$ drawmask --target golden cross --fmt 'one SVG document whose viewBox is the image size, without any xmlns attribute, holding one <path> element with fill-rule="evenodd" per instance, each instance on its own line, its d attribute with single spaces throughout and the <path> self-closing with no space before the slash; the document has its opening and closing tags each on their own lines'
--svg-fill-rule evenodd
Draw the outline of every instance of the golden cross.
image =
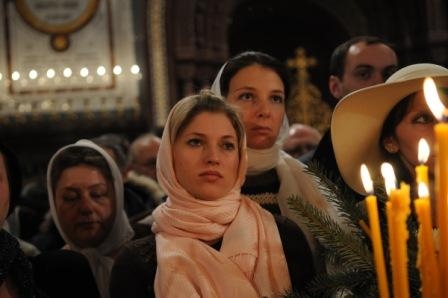
<svg viewBox="0 0 448 298">
<path fill-rule="evenodd" d="M 310 67 L 317 65 L 317 60 L 313 57 L 307 57 L 305 49 L 302 47 L 298 47 L 296 50 L 296 57 L 287 60 L 287 67 L 298 70 L 295 76 L 296 84 L 296 91 L 295 95 L 292 99 L 290 105 L 290 109 L 297 110 L 296 117 L 290 120 L 297 121 L 296 118 L 301 118 L 302 123 L 305 124 L 310 125 L 311 119 L 310 113 L 312 113 L 311 108 L 311 103 L 313 95 L 310 92 L 310 88 L 308 69 Z M 298 106 L 302 106 L 299 109 Z"/>
<path fill-rule="evenodd" d="M 306 53 L 304 48 L 299 46 L 296 50 L 296 56 L 292 59 L 288 59 L 287 62 L 287 66 L 294 69 L 297 69 L 299 71 L 297 78 L 299 82 L 301 79 L 305 79 L 308 77 L 307 70 L 309 68 L 317 65 L 317 60 L 313 57 L 306 57 Z"/>
</svg>

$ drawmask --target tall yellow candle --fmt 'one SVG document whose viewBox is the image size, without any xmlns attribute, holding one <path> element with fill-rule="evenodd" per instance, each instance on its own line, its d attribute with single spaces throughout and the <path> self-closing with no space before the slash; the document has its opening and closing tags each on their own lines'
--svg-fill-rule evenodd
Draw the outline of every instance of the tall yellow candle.
<svg viewBox="0 0 448 298">
<path fill-rule="evenodd" d="M 420 139 L 418 146 L 418 159 L 420 163 L 420 165 L 416 166 L 415 170 L 416 174 L 416 181 L 417 185 L 421 182 L 425 183 L 425 185 L 429 185 L 428 174 L 428 167 L 424 164 L 427 162 L 430 152 L 429 146 L 426 140 L 424 139 Z"/>
<path fill-rule="evenodd" d="M 368 171 L 367 167 L 363 164 L 361 167 L 361 175 L 363 183 L 367 193 L 371 193 L 365 199 L 369 219 L 370 231 L 370 235 L 374 254 L 374 258 L 379 292 L 381 298 L 388 298 L 389 294 L 387 277 L 385 264 L 383 248 L 379 220 L 377 202 L 376 196 L 372 195 L 373 191 L 373 184 Z"/>
<path fill-rule="evenodd" d="M 386 190 L 389 196 L 389 200 L 386 204 L 386 209 L 388 224 L 389 238 L 389 242 L 391 257 L 392 281 L 394 297 L 403 298 L 409 298 L 409 285 L 407 265 L 408 260 L 407 253 L 407 240 L 409 236 L 406 223 L 408 217 L 410 213 L 410 186 L 402 182 L 399 189 L 395 189 L 395 177 L 392 166 L 387 163 L 383 163 L 381 167 L 381 171 L 386 183 Z"/>
<path fill-rule="evenodd" d="M 422 298 L 440 298 L 440 278 L 434 246 L 432 229 L 431 208 L 429 197 L 429 192 L 427 187 L 422 181 L 419 185 L 419 198 L 414 201 L 415 209 L 419 223 L 418 246 L 418 251 L 417 266 L 420 270 L 421 284 Z"/>
<path fill-rule="evenodd" d="M 448 220 L 448 175 L 448 124 L 444 123 L 435 124 L 436 144 L 436 148 L 437 160 L 435 172 L 436 179 L 437 207 L 437 220 L 439 231 L 439 241 L 440 245 L 439 254 L 439 261 L 441 280 L 443 280 L 441 293 L 442 297 L 448 297 Z"/>
<path fill-rule="evenodd" d="M 427 184 L 429 183 L 428 178 L 428 168 L 426 165 L 422 164 L 421 164 L 415 167 L 416 174 L 416 180 L 417 184 L 421 182 Z"/>
<path fill-rule="evenodd" d="M 389 243 L 390 263 L 392 274 L 392 281 L 393 297 L 399 297 L 399 289 L 396 285 L 398 284 L 398 275 L 397 268 L 394 263 L 397 259 L 398 240 L 395 235 L 396 231 L 394 227 L 395 224 L 393 211 L 392 204 L 389 200 L 386 204 L 386 212 L 388 232 Z"/>
<path fill-rule="evenodd" d="M 394 242 L 396 246 L 395 260 L 392 260 L 393 275 L 395 274 L 393 287 L 397 289 L 397 295 L 393 297 L 401 297 L 405 298 L 409 297 L 409 285 L 407 265 L 408 261 L 407 248 L 407 241 L 409 237 L 409 233 L 407 229 L 406 221 L 410 213 L 410 190 L 409 185 L 402 183 L 400 189 L 392 190 L 389 196 L 389 198 L 392 208 L 394 225 L 393 226 L 394 232 L 393 236 L 396 238 Z"/>
<path fill-rule="evenodd" d="M 443 121 L 434 126 L 435 135 L 436 139 L 435 150 L 437 158 L 435 169 L 435 185 L 437 196 L 436 201 L 437 219 L 437 223 L 439 230 L 439 265 L 441 285 L 441 297 L 448 297 L 448 211 L 448 138 L 447 112 L 438 95 L 434 81 L 430 78 L 425 78 L 423 87 L 425 99 L 429 107 L 436 118 Z"/>
</svg>

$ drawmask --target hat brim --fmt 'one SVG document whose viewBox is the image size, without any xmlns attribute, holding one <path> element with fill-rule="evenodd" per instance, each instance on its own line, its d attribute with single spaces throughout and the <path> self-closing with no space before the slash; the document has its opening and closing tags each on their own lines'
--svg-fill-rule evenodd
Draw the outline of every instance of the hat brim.
<svg viewBox="0 0 448 298">
<path fill-rule="evenodd" d="M 335 156 L 341 175 L 344 180 L 352 189 L 361 194 L 367 194 L 362 183 L 360 173 L 360 168 L 363 163 L 367 166 L 373 178 L 379 176 L 381 163 L 385 160 L 385 157 L 380 149 L 380 136 L 384 121 L 391 110 L 401 99 L 413 93 L 423 89 L 423 85 L 424 77 L 405 81 L 400 81 L 380 84 L 353 92 L 341 100 L 337 105 L 333 113 L 331 124 L 331 134 Z M 448 87 L 448 76 L 434 76 L 433 79 L 438 87 Z"/>
</svg>

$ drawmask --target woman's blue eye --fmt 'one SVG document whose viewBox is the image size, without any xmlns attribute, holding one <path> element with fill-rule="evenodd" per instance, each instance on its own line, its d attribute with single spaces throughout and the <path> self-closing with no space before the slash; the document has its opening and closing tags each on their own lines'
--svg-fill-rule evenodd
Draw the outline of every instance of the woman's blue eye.
<svg viewBox="0 0 448 298">
<path fill-rule="evenodd" d="M 223 147 L 224 147 L 225 150 L 230 150 L 228 151 L 233 150 L 236 148 L 236 145 L 233 143 L 229 142 L 228 143 L 224 143 Z"/>
<path fill-rule="evenodd" d="M 425 124 L 430 123 L 432 123 L 436 120 L 435 119 L 432 115 L 426 114 L 422 114 L 414 118 L 413 122 L 416 123 Z"/>
<path fill-rule="evenodd" d="M 274 96 L 273 95 L 272 100 L 277 103 L 282 103 L 284 102 L 284 98 L 281 96 Z"/>
<path fill-rule="evenodd" d="M 200 143 L 202 143 L 200 139 L 193 138 L 195 139 L 191 139 L 187 141 L 187 144 L 193 146 L 198 146 L 202 144 Z"/>
<path fill-rule="evenodd" d="M 249 100 L 253 98 L 253 95 L 250 93 L 242 93 L 238 98 L 242 100 Z"/>
</svg>

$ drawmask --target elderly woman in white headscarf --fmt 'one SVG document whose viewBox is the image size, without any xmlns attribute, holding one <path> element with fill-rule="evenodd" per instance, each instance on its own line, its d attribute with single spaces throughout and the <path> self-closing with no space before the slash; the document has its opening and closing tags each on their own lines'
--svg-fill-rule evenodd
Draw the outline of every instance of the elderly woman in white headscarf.
<svg viewBox="0 0 448 298">
<path fill-rule="evenodd" d="M 117 166 L 110 156 L 101 148 L 89 140 L 80 140 L 74 144 L 64 147 L 57 151 L 50 161 L 47 173 L 47 186 L 52 217 L 58 229 L 66 244 L 65 249 L 70 249 L 81 253 L 87 258 L 98 287 L 99 292 L 102 298 L 109 297 L 109 279 L 115 256 L 120 248 L 134 236 L 134 232 L 129 223 L 123 208 L 123 184 L 120 172 Z"/>
<path fill-rule="evenodd" d="M 336 212 L 332 205 L 323 197 L 314 179 L 304 171 L 305 165 L 289 155 L 282 150 L 282 143 L 288 132 L 288 123 L 285 111 L 290 90 L 288 74 L 283 64 L 273 57 L 262 52 L 244 52 L 227 61 L 221 69 L 212 86 L 213 92 L 226 98 L 228 102 L 237 107 L 243 120 L 247 136 L 248 156 L 248 169 L 246 175 L 246 179 L 241 191 L 270 211 L 275 214 L 282 214 L 292 219 L 304 230 L 311 246 L 315 247 L 315 238 L 308 230 L 302 218 L 298 217 L 297 213 L 288 206 L 288 199 L 295 194 L 326 213 L 334 219 L 338 220 Z"/>
</svg>

